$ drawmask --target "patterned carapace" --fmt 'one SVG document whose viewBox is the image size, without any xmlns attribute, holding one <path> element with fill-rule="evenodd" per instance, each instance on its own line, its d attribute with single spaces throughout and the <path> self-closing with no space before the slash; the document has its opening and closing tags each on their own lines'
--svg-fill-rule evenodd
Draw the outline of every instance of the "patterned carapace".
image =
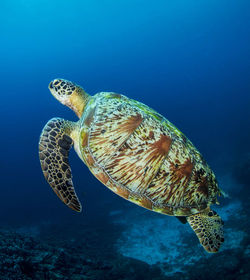
<svg viewBox="0 0 250 280">
<path fill-rule="evenodd" d="M 187 215 L 198 212 L 216 201 L 216 196 L 219 191 L 214 174 L 207 165 L 200 154 L 192 144 L 179 130 L 163 117 L 145 105 L 121 95 L 110 93 L 102 93 L 94 97 L 83 116 L 81 127 L 80 147 L 85 162 L 96 177 L 109 188 L 121 196 L 147 208 L 170 215 Z"/>
</svg>

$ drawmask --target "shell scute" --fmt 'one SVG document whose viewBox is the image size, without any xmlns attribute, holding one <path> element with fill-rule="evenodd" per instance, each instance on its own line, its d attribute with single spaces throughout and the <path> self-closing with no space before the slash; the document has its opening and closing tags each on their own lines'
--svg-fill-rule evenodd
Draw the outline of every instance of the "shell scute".
<svg viewBox="0 0 250 280">
<path fill-rule="evenodd" d="M 105 165 L 106 172 L 111 176 L 113 180 L 125 186 L 130 190 L 134 192 L 143 193 L 151 181 L 155 176 L 170 148 L 172 140 L 170 132 L 168 134 L 162 132 L 160 123 L 150 117 L 146 116 L 141 124 L 141 125 L 136 128 L 124 145 L 118 150 L 113 155 Z M 151 135 L 150 131 L 154 131 L 154 136 Z"/>
<path fill-rule="evenodd" d="M 153 200 L 163 205 L 184 206 L 184 202 L 183 199 L 185 191 L 188 185 L 193 168 L 193 158 L 190 152 L 180 140 L 175 139 L 172 144 L 171 149 L 168 155 L 163 161 L 162 165 L 157 174 L 147 189 L 145 194 Z"/>
<path fill-rule="evenodd" d="M 127 140 L 137 127 L 142 123 L 143 117 L 137 109 L 128 105 L 127 103 L 121 101 L 122 97 L 110 99 L 112 98 L 101 98 L 98 103 L 94 121 L 91 123 L 89 135 L 89 148 L 96 162 L 104 166 L 108 158 Z"/>
<path fill-rule="evenodd" d="M 202 208 L 206 208 L 206 205 L 209 204 L 214 203 L 216 200 L 216 196 L 218 193 L 218 188 L 216 179 L 214 174 L 208 166 L 208 165 L 203 162 L 197 161 L 194 167 L 192 176 L 191 176 L 189 184 L 184 196 L 184 202 L 186 203 L 199 205 Z"/>
</svg>

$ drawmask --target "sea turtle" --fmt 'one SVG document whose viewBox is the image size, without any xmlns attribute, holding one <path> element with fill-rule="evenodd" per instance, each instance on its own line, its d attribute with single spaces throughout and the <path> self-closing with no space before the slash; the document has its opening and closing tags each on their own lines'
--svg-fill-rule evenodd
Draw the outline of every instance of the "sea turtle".
<svg viewBox="0 0 250 280">
<path fill-rule="evenodd" d="M 200 242 L 207 252 L 217 252 L 224 240 L 223 233 L 223 221 L 217 213 L 209 208 L 211 204 L 218 203 L 217 197 L 223 193 L 218 187 L 215 176 L 201 155 L 190 141 L 172 123 L 152 109 L 137 101 L 130 99 L 123 95 L 111 92 L 101 92 L 91 96 L 75 83 L 62 79 L 55 79 L 48 85 L 53 96 L 63 104 L 72 109 L 80 119 L 76 123 L 60 118 L 54 118 L 48 121 L 41 134 L 39 145 L 39 153 L 42 170 L 46 179 L 54 191 L 65 204 L 74 210 L 80 212 L 81 206 L 73 186 L 71 171 L 68 159 L 69 151 L 72 145 L 79 156 L 98 180 L 118 195 L 136 204 L 153 211 L 164 214 L 178 217 L 183 223 L 188 222 L 196 234 Z"/>
</svg>

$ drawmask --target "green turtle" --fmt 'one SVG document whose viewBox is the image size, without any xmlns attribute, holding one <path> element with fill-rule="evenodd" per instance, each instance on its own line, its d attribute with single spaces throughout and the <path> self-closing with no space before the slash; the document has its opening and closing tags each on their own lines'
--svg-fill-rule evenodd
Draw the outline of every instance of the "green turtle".
<svg viewBox="0 0 250 280">
<path fill-rule="evenodd" d="M 147 106 L 123 95 L 111 92 L 101 92 L 91 96 L 75 83 L 62 79 L 55 79 L 48 85 L 53 96 L 63 104 L 72 109 L 80 119 L 76 123 L 60 118 L 54 118 L 48 121 L 41 134 L 39 144 L 39 156 L 44 176 L 54 191 L 65 204 L 74 210 L 80 212 L 81 205 L 73 187 L 71 170 L 68 159 L 70 149 L 73 145 L 76 152 L 97 179 L 118 195 L 144 208 L 160 213 L 178 217 L 183 223 L 188 222 L 206 251 L 212 253 L 217 252 L 224 241 L 223 232 L 223 221 L 217 213 L 209 208 L 211 204 L 219 204 L 217 199 L 222 193 L 218 186 L 215 176 L 201 155 L 187 137 L 165 118 Z"/>
</svg>

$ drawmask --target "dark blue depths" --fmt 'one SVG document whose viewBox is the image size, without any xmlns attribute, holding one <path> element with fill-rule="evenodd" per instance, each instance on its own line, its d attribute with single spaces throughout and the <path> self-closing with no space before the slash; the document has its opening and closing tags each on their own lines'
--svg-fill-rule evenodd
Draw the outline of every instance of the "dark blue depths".
<svg viewBox="0 0 250 280">
<path fill-rule="evenodd" d="M 105 0 L 67 1 L 13 1 L 2 0 L 0 4 L 1 113 L 1 157 L 0 168 L 1 176 L 0 237 L 0 279 L 197 279 L 231 279 L 250 279 L 249 263 L 250 259 L 249 225 L 250 123 L 250 55 L 250 2 L 246 0 L 174 1 Z M 220 199 L 221 205 L 216 209 L 225 221 L 225 242 L 220 253 L 211 256 L 204 252 L 188 225 L 183 225 L 174 218 L 152 213 L 129 203 L 109 191 L 96 180 L 72 151 L 70 157 L 76 190 L 84 207 L 81 214 L 74 213 L 62 204 L 44 180 L 38 158 L 38 139 L 43 126 L 50 118 L 58 116 L 70 120 L 77 120 L 75 115 L 52 98 L 47 87 L 50 81 L 58 76 L 79 83 L 91 94 L 101 91 L 115 91 L 145 103 L 165 116 L 186 134 L 201 152 L 217 175 L 221 187 L 229 194 L 229 198 Z"/>
</svg>

